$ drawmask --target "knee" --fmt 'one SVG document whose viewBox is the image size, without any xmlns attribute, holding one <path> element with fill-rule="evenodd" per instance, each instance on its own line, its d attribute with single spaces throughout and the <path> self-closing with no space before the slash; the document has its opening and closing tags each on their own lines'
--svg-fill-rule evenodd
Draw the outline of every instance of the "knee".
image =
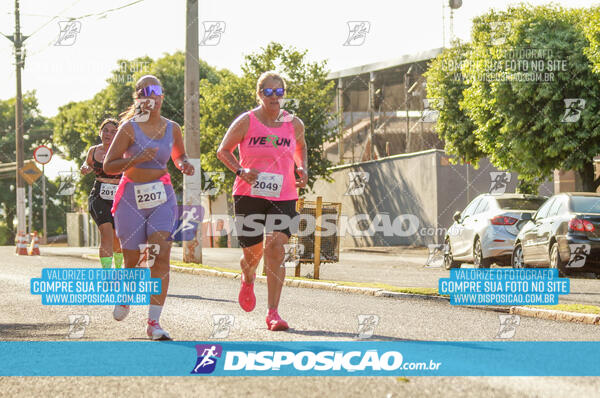
<svg viewBox="0 0 600 398">
<path fill-rule="evenodd" d="M 279 260 L 279 259 L 283 260 L 284 254 L 284 249 L 283 245 L 279 244 L 272 244 L 265 248 L 265 256 L 271 258 L 269 259 Z"/>
<path fill-rule="evenodd" d="M 242 255 L 241 260 L 241 261 L 245 261 L 248 266 L 252 267 L 256 267 L 260 261 L 262 257 L 262 252 L 257 252 L 259 253 L 255 253 L 248 255 Z"/>
</svg>

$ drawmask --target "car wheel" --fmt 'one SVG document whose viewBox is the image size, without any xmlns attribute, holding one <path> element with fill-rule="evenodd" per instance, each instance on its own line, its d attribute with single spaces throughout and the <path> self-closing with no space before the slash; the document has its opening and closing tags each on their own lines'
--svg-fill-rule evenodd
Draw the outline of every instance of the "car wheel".
<svg viewBox="0 0 600 398">
<path fill-rule="evenodd" d="M 473 250 L 474 264 L 476 268 L 490 268 L 491 264 L 491 259 L 485 258 L 483 257 L 480 239 L 476 239 Z"/>
<path fill-rule="evenodd" d="M 526 266 L 524 262 L 522 246 L 521 243 L 517 243 L 513 251 L 511 263 L 513 268 L 526 268 Z"/>
<path fill-rule="evenodd" d="M 447 250 L 445 250 L 444 255 L 444 266 L 446 270 L 450 270 L 452 268 L 459 268 L 460 264 L 460 263 L 453 260 L 453 256 L 452 254 L 450 245 L 449 240 L 446 240 L 445 243 Z"/>
<path fill-rule="evenodd" d="M 552 246 L 551 248 L 550 255 L 550 268 L 554 268 L 559 270 L 559 276 L 565 276 L 564 266 L 565 264 L 560 258 L 560 254 L 558 248 L 558 243 L 555 242 Z"/>
</svg>

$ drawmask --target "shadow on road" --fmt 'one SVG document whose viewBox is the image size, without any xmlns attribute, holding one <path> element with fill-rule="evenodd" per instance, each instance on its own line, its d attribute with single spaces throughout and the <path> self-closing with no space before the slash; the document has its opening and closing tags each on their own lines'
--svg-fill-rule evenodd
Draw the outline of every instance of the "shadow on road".
<svg viewBox="0 0 600 398">
<path fill-rule="evenodd" d="M 418 340 L 406 339 L 395 337 L 389 336 L 385 336 L 373 334 L 369 339 L 359 339 L 357 333 L 338 332 L 334 332 L 322 330 L 296 330 L 292 328 L 288 330 L 285 333 L 309 336 L 334 337 L 353 338 L 357 340 L 363 341 L 368 340 L 391 341 L 420 341 Z"/>
<path fill-rule="evenodd" d="M 210 298 L 194 295 L 185 295 L 171 294 L 167 294 L 167 298 L 168 297 L 180 298 L 185 299 L 202 300 L 220 302 L 224 302 L 237 303 L 237 301 L 235 300 L 220 299 Z"/>
<path fill-rule="evenodd" d="M 0 324 L 0 335 L 4 341 L 14 339 L 23 339 L 30 340 L 36 337 L 43 337 L 51 339 L 65 339 L 68 334 L 70 324 L 67 322 L 60 322 L 58 323 L 26 323 L 28 324 L 18 323 Z"/>
</svg>

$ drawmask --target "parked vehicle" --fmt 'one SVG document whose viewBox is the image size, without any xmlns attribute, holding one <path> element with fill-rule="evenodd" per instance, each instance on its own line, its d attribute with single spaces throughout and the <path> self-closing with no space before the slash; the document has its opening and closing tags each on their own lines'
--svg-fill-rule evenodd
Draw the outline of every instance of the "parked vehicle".
<svg viewBox="0 0 600 398">
<path fill-rule="evenodd" d="M 560 273 L 575 272 L 593 272 L 600 275 L 600 194 L 594 193 L 562 193 L 553 196 L 547 200 L 523 227 L 517 237 L 513 251 L 512 260 L 512 265 L 517 268 L 530 267 L 545 267 L 558 268 Z"/>
<path fill-rule="evenodd" d="M 510 265 L 515 239 L 520 229 L 526 222 L 523 218 L 523 214 L 528 214 L 530 219 L 532 214 L 543 204 L 547 197 L 534 195 L 516 194 L 482 194 L 477 197 L 461 212 L 457 211 L 454 215 L 454 222 L 445 237 L 445 243 L 444 264 L 446 269 L 459 267 L 461 262 L 473 262 L 477 268 L 488 268 L 495 262 L 501 265 Z"/>
</svg>

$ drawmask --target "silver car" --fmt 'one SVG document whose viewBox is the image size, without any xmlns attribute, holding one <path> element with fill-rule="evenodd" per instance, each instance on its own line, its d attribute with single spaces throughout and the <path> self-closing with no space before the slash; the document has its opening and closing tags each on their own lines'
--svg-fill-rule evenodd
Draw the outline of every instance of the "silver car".
<svg viewBox="0 0 600 398">
<path fill-rule="evenodd" d="M 502 265 L 510 265 L 512 252 L 515 239 L 521 228 L 528 222 L 521 217 L 523 213 L 534 214 L 547 198 L 542 196 L 519 194 L 482 194 L 469 203 L 462 212 L 457 211 L 453 217 L 455 221 L 447 233 L 445 239 L 444 264 L 446 269 L 459 267 L 462 262 L 473 262 L 477 268 L 489 268 L 493 262 Z"/>
</svg>

